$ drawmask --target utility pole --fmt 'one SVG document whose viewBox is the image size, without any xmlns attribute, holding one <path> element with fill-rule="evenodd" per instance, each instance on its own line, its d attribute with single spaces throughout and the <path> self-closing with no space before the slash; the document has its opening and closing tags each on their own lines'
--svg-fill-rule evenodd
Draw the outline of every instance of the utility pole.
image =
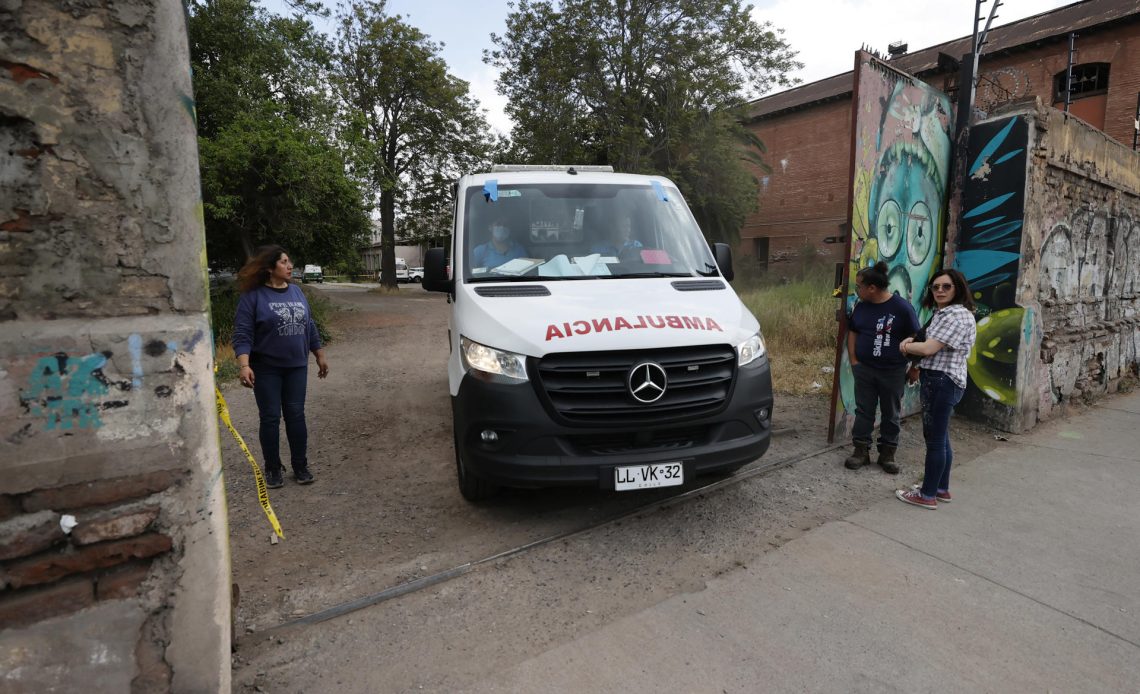
<svg viewBox="0 0 1140 694">
<path fill-rule="evenodd" d="M 1137 94 L 1137 104 L 1134 122 L 1134 126 L 1133 151 L 1140 149 L 1140 93 Z"/>
<path fill-rule="evenodd" d="M 1002 0 L 993 0 L 984 28 L 979 30 L 982 17 L 982 5 L 991 0 L 976 0 L 972 37 L 971 52 L 962 59 L 960 67 L 957 113 L 953 140 L 954 144 L 945 209 L 946 217 L 948 221 L 944 243 L 944 267 L 952 266 L 955 241 L 959 234 L 961 197 L 966 178 L 969 130 L 973 115 L 980 57 L 997 10 L 1002 4 Z"/>
<path fill-rule="evenodd" d="M 1065 97 L 1064 104 L 1064 112 L 1069 113 L 1071 102 L 1073 70 L 1075 54 L 1075 40 L 1077 35 L 1074 31 L 1069 33 L 1069 46 L 1066 75 Z"/>
<path fill-rule="evenodd" d="M 971 52 L 962 62 L 959 83 L 958 111 L 955 130 L 956 139 L 969 126 L 975 102 L 980 57 L 993 21 L 997 16 L 996 11 L 1002 4 L 1002 0 L 995 0 L 991 8 L 984 29 L 978 30 L 982 17 L 982 5 L 990 0 L 976 0 L 972 39 Z"/>
</svg>

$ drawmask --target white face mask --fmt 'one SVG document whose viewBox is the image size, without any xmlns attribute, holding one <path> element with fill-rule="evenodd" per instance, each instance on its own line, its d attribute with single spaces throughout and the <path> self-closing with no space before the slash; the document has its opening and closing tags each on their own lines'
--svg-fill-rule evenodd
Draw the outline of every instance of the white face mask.
<svg viewBox="0 0 1140 694">
<path fill-rule="evenodd" d="M 509 231 L 505 227 L 497 226 L 492 229 L 492 235 L 495 240 L 501 242 L 506 241 L 509 237 Z"/>
</svg>

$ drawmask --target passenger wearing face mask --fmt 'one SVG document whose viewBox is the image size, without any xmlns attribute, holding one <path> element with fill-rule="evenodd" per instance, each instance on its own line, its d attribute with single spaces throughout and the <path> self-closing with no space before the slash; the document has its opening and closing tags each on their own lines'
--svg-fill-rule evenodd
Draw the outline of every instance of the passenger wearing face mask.
<svg viewBox="0 0 1140 694">
<path fill-rule="evenodd" d="M 491 269 L 495 268 L 513 259 L 527 256 L 526 249 L 510 237 L 510 232 L 506 225 L 500 220 L 495 220 L 490 224 L 491 240 L 474 248 L 471 257 L 472 267 Z"/>
</svg>

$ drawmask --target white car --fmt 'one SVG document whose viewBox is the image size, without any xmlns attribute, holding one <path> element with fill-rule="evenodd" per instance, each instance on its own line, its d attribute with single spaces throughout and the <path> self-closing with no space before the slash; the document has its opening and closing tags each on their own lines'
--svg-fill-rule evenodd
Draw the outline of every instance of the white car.
<svg viewBox="0 0 1140 694">
<path fill-rule="evenodd" d="M 423 267 L 411 267 L 408 272 L 408 281 L 415 283 L 420 283 L 422 280 L 424 275 L 424 271 Z"/>
</svg>

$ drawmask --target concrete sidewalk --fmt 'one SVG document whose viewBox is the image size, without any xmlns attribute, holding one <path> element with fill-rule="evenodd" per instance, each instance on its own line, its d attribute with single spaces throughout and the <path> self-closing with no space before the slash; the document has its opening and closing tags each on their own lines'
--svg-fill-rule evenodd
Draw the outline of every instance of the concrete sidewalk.
<svg viewBox="0 0 1140 694">
<path fill-rule="evenodd" d="M 1135 504 L 1140 492 L 1140 393 L 1109 398 L 1080 416 L 1045 424 L 958 469 L 952 479 L 953 502 L 931 512 L 888 498 L 867 510 L 823 526 L 759 559 L 755 564 L 710 582 L 703 592 L 680 595 L 529 660 L 472 688 L 479 692 L 596 692 L 941 691 L 1140 692 L 1140 525 Z"/>
</svg>

